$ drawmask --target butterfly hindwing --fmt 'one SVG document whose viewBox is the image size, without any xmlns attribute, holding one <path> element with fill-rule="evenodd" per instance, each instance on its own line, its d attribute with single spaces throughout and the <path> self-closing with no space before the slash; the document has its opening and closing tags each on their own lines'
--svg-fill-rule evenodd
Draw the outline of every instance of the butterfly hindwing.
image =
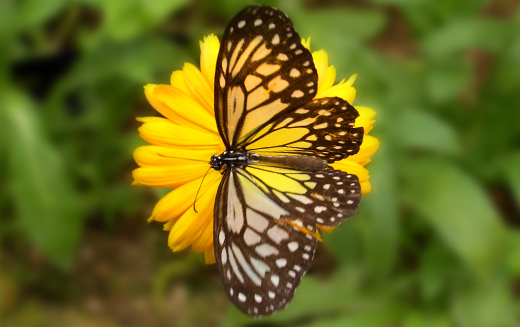
<svg viewBox="0 0 520 327">
<path fill-rule="evenodd" d="M 320 171 L 305 171 L 255 164 L 244 168 L 252 182 L 268 197 L 289 212 L 290 220 L 297 219 L 302 228 L 312 233 L 316 231 L 316 225 L 335 227 L 355 213 L 360 202 L 360 185 L 357 176 L 339 170 L 335 170 L 330 167 Z"/>
<path fill-rule="evenodd" d="M 260 127 L 281 113 L 298 107 L 310 101 L 316 94 L 318 77 L 310 51 L 301 44 L 301 40 L 292 23 L 284 13 L 273 8 L 256 6 L 252 6 L 245 9 L 236 16 L 227 27 L 223 37 L 217 61 L 215 80 L 215 111 L 219 132 L 227 148 L 231 148 L 245 139 Z"/>
<path fill-rule="evenodd" d="M 226 170 L 218 192 L 215 205 L 214 243 L 217 266 L 227 294 L 237 307 L 249 315 L 258 316 L 269 314 L 284 308 L 292 298 L 295 290 L 306 271 L 310 268 L 317 242 L 315 238 L 284 222 L 289 219 L 294 220 L 290 212 L 265 195 L 263 191 L 253 183 L 253 179 L 244 169 Z"/>
<path fill-rule="evenodd" d="M 338 97 L 328 97 L 313 100 L 297 109 L 278 118 L 263 127 L 245 141 L 245 149 L 258 154 L 281 155 L 306 155 L 316 157 L 330 163 L 343 159 L 358 152 L 363 139 L 363 127 L 354 127 L 355 120 L 359 115 L 356 109 L 346 101 Z"/>
</svg>

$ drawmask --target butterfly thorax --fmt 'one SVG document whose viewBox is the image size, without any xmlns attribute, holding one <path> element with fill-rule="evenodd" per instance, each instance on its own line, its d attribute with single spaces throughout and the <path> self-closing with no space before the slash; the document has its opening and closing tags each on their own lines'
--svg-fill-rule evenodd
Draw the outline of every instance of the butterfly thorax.
<svg viewBox="0 0 520 327">
<path fill-rule="evenodd" d="M 242 167 L 247 165 L 251 162 L 257 162 L 258 155 L 244 151 L 235 151 L 231 150 L 229 151 L 225 151 L 220 155 L 215 155 L 211 157 L 210 163 L 211 167 L 218 171 L 221 170 L 223 166 L 230 168 L 238 167 Z"/>
</svg>

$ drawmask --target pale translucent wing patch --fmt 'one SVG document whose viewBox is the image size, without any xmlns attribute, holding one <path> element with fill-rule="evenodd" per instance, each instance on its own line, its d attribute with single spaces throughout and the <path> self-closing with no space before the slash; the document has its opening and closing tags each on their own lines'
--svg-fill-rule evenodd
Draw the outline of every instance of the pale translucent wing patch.
<svg viewBox="0 0 520 327">
<path fill-rule="evenodd" d="M 215 78 L 215 113 L 219 131 L 227 148 L 231 148 L 245 139 L 260 127 L 281 113 L 295 108 L 308 102 L 316 95 L 318 78 L 311 53 L 301 44 L 301 40 L 292 23 L 284 13 L 273 8 L 252 6 L 245 9 L 236 16 L 227 27 L 223 37 L 218 57 Z"/>
<path fill-rule="evenodd" d="M 289 212 L 290 219 L 299 219 L 302 227 L 311 232 L 315 232 L 316 225 L 335 227 L 349 217 L 355 214 L 361 198 L 361 191 L 359 181 L 356 175 L 351 174 L 330 168 L 320 171 L 300 171 L 291 169 L 254 164 L 243 168 L 248 172 L 252 182 L 263 191 L 266 196 Z"/>
<path fill-rule="evenodd" d="M 358 152 L 363 139 L 363 128 L 354 128 L 355 120 L 359 115 L 356 109 L 346 101 L 337 97 L 316 99 L 289 113 L 285 114 L 259 130 L 247 140 L 246 150 L 260 154 L 281 155 L 306 155 L 315 157 L 331 163 L 345 158 Z"/>
<path fill-rule="evenodd" d="M 247 172 L 241 169 L 227 170 L 221 183 L 215 204 L 214 242 L 217 266 L 227 294 L 237 307 L 249 315 L 258 316 L 270 314 L 285 307 L 292 298 L 295 290 L 306 271 L 311 267 L 317 240 L 283 221 L 295 219 L 289 211 L 265 195 L 263 191 L 255 185 Z"/>
</svg>

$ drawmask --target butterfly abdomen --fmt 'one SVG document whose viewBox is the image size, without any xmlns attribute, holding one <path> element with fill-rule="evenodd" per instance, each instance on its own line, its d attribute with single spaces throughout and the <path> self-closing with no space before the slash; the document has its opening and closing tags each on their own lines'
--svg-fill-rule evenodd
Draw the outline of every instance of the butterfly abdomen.
<svg viewBox="0 0 520 327">
<path fill-rule="evenodd" d="M 277 165 L 288 168 L 296 169 L 306 171 L 317 171 L 322 170 L 328 167 L 328 163 L 320 159 L 309 156 L 300 155 L 282 156 L 278 156 L 262 155 L 254 154 L 254 159 L 258 158 L 257 162 L 261 163 L 265 163 Z"/>
</svg>

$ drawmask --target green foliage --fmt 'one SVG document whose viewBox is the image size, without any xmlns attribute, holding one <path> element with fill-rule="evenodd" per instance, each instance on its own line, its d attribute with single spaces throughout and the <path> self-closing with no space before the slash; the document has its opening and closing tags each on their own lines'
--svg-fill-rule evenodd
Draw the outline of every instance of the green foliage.
<svg viewBox="0 0 520 327">
<path fill-rule="evenodd" d="M 225 309 L 207 325 L 236 326 L 298 326 L 511 327 L 519 325 L 518 286 L 520 275 L 520 92 L 520 33 L 520 10 L 499 1 L 423 0 L 367 0 L 364 6 L 322 4 L 317 1 L 264 0 L 258 3 L 277 6 L 289 14 L 302 38 L 311 36 L 311 50 L 325 49 L 337 71 L 337 82 L 357 72 L 355 104 L 373 107 L 377 113 L 373 134 L 380 139 L 381 147 L 369 166 L 373 191 L 363 199 L 358 214 L 326 236 L 317 254 L 320 260 L 302 282 L 287 310 L 260 320 L 250 319 L 228 304 L 218 286 L 218 303 Z M 76 250 L 84 241 L 85 229 L 110 237 L 113 231 L 132 222 L 140 225 L 139 231 L 127 237 L 131 244 L 136 234 L 161 228 L 144 224 L 155 203 L 165 191 L 131 187 L 132 150 L 146 143 L 137 136 L 135 117 L 156 115 L 144 97 L 142 86 L 147 83 L 168 83 L 171 71 L 182 68 L 184 62 L 199 63 L 198 39 L 210 33 L 221 34 L 226 22 L 240 9 L 257 1 L 119 0 L 0 1 L 0 49 L 0 97 L 0 178 L 6 182 L 0 188 L 2 259 L 22 257 L 7 272 L 21 272 L 13 284 L 42 303 L 49 299 L 29 292 L 37 284 L 44 284 L 64 273 L 81 257 Z M 204 308 L 199 298 L 209 297 L 205 281 L 219 285 L 214 270 L 204 276 L 199 257 L 162 257 L 155 252 L 144 255 L 171 263 L 161 263 L 148 288 L 157 310 L 149 314 L 159 316 L 176 306 L 183 293 L 188 308 Z M 27 272 L 27 248 L 41 254 L 51 267 L 41 280 Z M 200 324 L 165 318 L 157 326 L 187 326 Z M 73 280 L 63 289 L 82 297 L 75 285 L 82 282 Z M 165 249 L 167 235 L 163 232 L 156 246 Z M 179 294 L 170 295 L 170 286 L 184 285 Z M 486 13 L 502 6 L 507 7 L 500 15 Z M 117 281 L 110 291 L 119 294 Z"/>
<path fill-rule="evenodd" d="M 56 150 L 49 142 L 42 130 L 39 119 L 34 107 L 24 94 L 14 90 L 7 90 L 1 93 L 2 122 L 5 129 L 5 138 L 11 141 L 6 142 L 8 161 L 7 169 L 12 183 L 11 187 L 12 197 L 19 215 L 19 222 L 23 230 L 41 251 L 58 265 L 65 267 L 71 263 L 75 253 L 83 223 L 83 218 L 79 210 L 77 193 L 72 188 L 70 176 L 64 168 L 63 159 Z"/>
<path fill-rule="evenodd" d="M 489 201 L 478 184 L 469 176 L 449 163 L 439 160 L 428 158 L 426 159 L 415 159 L 405 165 L 406 187 L 404 194 L 408 201 L 410 206 L 415 208 L 436 230 L 449 247 L 467 263 L 474 272 L 484 277 L 503 259 L 505 231 L 498 214 Z"/>
</svg>

